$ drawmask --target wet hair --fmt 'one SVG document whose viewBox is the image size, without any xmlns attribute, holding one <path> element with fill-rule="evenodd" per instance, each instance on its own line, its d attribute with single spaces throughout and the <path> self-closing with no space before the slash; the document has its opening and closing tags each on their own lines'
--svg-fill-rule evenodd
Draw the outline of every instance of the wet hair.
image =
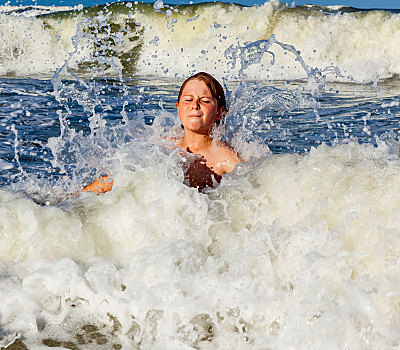
<svg viewBox="0 0 400 350">
<path fill-rule="evenodd" d="M 209 89 L 213 97 L 217 100 L 218 108 L 219 110 L 222 106 L 226 111 L 226 101 L 224 91 L 220 83 L 211 75 L 205 72 L 200 72 L 192 76 L 191 76 L 184 81 L 179 91 L 177 100 L 178 104 L 185 86 L 189 81 L 194 79 L 199 80 L 204 82 Z"/>
</svg>

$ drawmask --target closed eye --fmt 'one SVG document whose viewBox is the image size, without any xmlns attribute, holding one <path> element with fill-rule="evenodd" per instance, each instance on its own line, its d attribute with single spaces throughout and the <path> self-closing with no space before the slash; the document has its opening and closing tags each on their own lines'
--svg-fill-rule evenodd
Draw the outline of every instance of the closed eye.
<svg viewBox="0 0 400 350">
<path fill-rule="evenodd" d="M 214 102 L 214 100 L 213 98 L 206 97 L 198 99 L 198 102 L 202 103 L 207 104 Z M 190 96 L 185 96 L 187 97 L 183 97 L 182 100 L 184 102 L 191 102 L 195 100 L 194 98 Z"/>
<path fill-rule="evenodd" d="M 216 100 L 212 98 L 202 98 L 201 101 L 202 102 L 207 104 L 212 103 Z"/>
</svg>

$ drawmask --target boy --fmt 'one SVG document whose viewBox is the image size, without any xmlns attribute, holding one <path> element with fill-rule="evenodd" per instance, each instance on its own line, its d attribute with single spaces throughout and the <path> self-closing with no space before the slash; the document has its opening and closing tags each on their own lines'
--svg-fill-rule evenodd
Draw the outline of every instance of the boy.
<svg viewBox="0 0 400 350">
<path fill-rule="evenodd" d="M 189 161 L 184 169 L 185 173 L 185 182 L 192 187 L 197 187 L 200 192 L 206 187 L 213 187 L 222 180 L 222 173 L 228 173 L 232 171 L 237 163 L 243 160 L 235 153 L 229 145 L 221 141 L 217 142 L 213 140 L 210 134 L 214 123 L 218 122 L 226 112 L 226 102 L 223 89 L 219 82 L 211 75 L 204 72 L 200 72 L 188 78 L 182 85 L 179 92 L 176 105 L 181 123 L 184 130 L 184 136 L 179 139 L 175 138 L 171 140 L 178 146 L 188 152 L 200 156 L 193 161 Z"/>
<path fill-rule="evenodd" d="M 196 187 L 200 191 L 207 187 L 213 187 L 221 181 L 223 173 L 228 173 L 232 171 L 237 164 L 243 160 L 233 150 L 229 145 L 221 141 L 214 141 L 211 136 L 211 131 L 214 124 L 220 120 L 226 111 L 226 102 L 223 89 L 219 82 L 211 75 L 204 72 L 200 72 L 186 79 L 182 85 L 179 92 L 176 104 L 177 109 L 184 133 L 183 138 L 173 138 L 172 141 L 179 147 L 189 153 L 198 155 L 184 164 L 185 179 L 185 183 L 192 187 Z M 111 190 L 113 182 L 109 180 L 107 176 L 104 176 L 84 188 L 83 191 L 90 191 L 99 193 L 103 193 Z"/>
</svg>

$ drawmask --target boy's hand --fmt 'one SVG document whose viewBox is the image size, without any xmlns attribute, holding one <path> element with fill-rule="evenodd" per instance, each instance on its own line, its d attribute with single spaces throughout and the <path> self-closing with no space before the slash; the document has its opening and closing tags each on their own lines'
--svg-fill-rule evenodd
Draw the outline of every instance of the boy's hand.
<svg viewBox="0 0 400 350">
<path fill-rule="evenodd" d="M 113 184 L 113 180 L 107 175 L 105 176 L 101 176 L 99 179 L 88 185 L 83 188 L 82 191 L 87 191 L 99 193 L 105 193 L 112 190 Z"/>
</svg>

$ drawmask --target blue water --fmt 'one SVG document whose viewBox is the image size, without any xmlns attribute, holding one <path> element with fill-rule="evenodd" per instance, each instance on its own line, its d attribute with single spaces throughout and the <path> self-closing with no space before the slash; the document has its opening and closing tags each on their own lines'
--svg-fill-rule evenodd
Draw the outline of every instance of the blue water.
<svg viewBox="0 0 400 350">
<path fill-rule="evenodd" d="M 378 86 L 350 84 L 327 84 L 322 91 L 303 94 L 312 102 L 312 106 L 302 107 L 293 102 L 291 93 L 297 85 L 270 81 L 262 84 L 243 82 L 242 86 L 237 82 L 229 82 L 228 89 L 257 90 L 258 95 L 274 95 L 277 104 L 266 104 L 258 108 L 257 115 L 250 118 L 251 130 L 250 138 L 261 140 L 268 146 L 273 153 L 303 153 L 323 143 L 330 145 L 348 140 L 376 145 L 376 139 L 397 138 L 399 130 L 399 106 L 397 102 L 400 97 L 400 84 L 396 81 L 379 82 Z M 47 145 L 48 138 L 60 136 L 60 120 L 57 111 L 62 111 L 67 127 L 89 138 L 91 132 L 89 121 L 93 111 L 85 111 L 83 106 L 71 97 L 63 99 L 61 103 L 54 97 L 54 88 L 51 80 L 2 78 L 0 82 L 1 120 L 0 129 L 2 140 L 0 147 L 2 163 L 1 180 L 2 187 L 18 180 L 22 175 L 31 174 L 51 180 L 64 175 L 51 165 L 53 155 Z M 176 79 L 160 79 L 139 78 L 132 80 L 126 80 L 122 83 L 114 79 L 92 81 L 101 100 L 96 102 L 94 112 L 100 114 L 110 129 L 122 123 L 122 112 L 123 106 L 129 120 L 138 119 L 150 126 L 162 109 L 176 116 L 175 103 L 180 80 Z M 250 101 L 241 111 L 234 111 L 239 116 L 252 110 L 255 101 Z M 72 80 L 64 80 L 65 86 L 78 85 L 78 91 L 84 92 L 87 88 Z M 73 159 L 70 159 L 66 167 L 74 167 Z"/>
</svg>

